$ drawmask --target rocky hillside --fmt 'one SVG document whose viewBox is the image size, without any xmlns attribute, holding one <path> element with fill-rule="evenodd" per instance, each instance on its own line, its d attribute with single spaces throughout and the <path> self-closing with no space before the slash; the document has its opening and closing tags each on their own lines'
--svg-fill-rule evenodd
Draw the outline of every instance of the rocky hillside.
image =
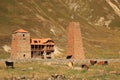
<svg viewBox="0 0 120 80">
<path fill-rule="evenodd" d="M 56 44 L 55 48 L 56 52 L 54 53 L 65 53 L 66 48 L 66 44 L 67 38 L 66 40 L 67 27 L 70 21 L 79 21 L 82 26 L 82 33 L 84 45 L 84 47 L 86 54 L 87 58 L 118 58 L 120 54 L 120 44 L 120 16 L 120 0 L 0 0 L 0 50 L 1 54 L 5 53 L 10 49 L 11 35 L 13 31 L 18 29 L 21 28 L 28 30 L 31 34 L 32 37 L 49 37 L 53 38 Z"/>
</svg>

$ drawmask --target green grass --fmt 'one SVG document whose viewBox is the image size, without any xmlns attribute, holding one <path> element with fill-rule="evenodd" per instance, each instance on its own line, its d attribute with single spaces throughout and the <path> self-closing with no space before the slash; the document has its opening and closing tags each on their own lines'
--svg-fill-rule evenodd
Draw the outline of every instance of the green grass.
<svg viewBox="0 0 120 80">
<path fill-rule="evenodd" d="M 4 53 L 0 53 L 0 59 L 8 59 L 10 57 L 10 53 L 6 53 L 2 52 Z"/>
<path fill-rule="evenodd" d="M 52 74 L 62 74 L 66 76 L 64 77 L 68 78 L 65 80 L 74 80 L 72 79 L 76 80 L 80 80 L 84 79 L 95 80 L 99 79 L 100 80 L 119 80 L 120 76 L 118 73 L 118 75 L 116 74 L 111 74 L 110 71 L 117 71 L 119 74 L 120 68 L 120 63 L 116 62 L 117 63 L 111 63 L 108 65 L 103 66 L 99 65 L 91 66 L 90 67 L 88 71 L 83 69 L 84 70 L 77 70 L 71 69 L 66 65 L 61 64 L 57 65 L 54 64 L 50 65 L 44 64 L 44 62 L 39 61 L 35 62 L 31 62 L 19 63 L 15 63 L 15 69 L 11 69 L 11 68 L 6 69 L 6 68 L 3 62 L 0 62 L 0 79 L 3 80 L 4 77 L 10 78 L 13 74 L 14 77 L 23 76 L 23 75 L 28 77 L 32 77 L 33 73 L 37 79 L 38 77 L 38 80 L 41 80 L 49 78 Z M 78 66 L 74 66 L 76 67 L 80 67 L 80 65 L 76 65 Z M 33 67 L 32 68 L 32 69 L 29 68 Z"/>
</svg>

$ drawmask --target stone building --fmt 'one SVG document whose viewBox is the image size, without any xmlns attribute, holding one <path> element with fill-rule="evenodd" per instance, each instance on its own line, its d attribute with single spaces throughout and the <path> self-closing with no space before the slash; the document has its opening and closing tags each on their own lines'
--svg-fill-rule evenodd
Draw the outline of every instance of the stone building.
<svg viewBox="0 0 120 80">
<path fill-rule="evenodd" d="M 31 38 L 31 57 L 34 58 L 38 57 L 41 58 L 46 58 L 50 59 L 52 56 L 52 54 L 50 54 L 54 52 L 54 41 L 50 38 L 39 39 L 35 39 Z"/>
<path fill-rule="evenodd" d="M 67 49 L 67 56 L 68 58 L 71 57 L 74 59 L 81 59 L 79 60 L 84 59 L 85 59 L 85 55 L 84 52 L 82 39 L 80 27 L 82 26 L 78 23 L 80 22 L 70 22 L 68 28 L 68 36 L 67 40 L 68 38 L 67 42 L 68 40 Z"/>
<path fill-rule="evenodd" d="M 24 59 L 39 58 L 43 58 L 41 59 L 49 58 L 49 59 L 53 57 L 51 56 L 54 51 L 54 41 L 50 38 L 35 38 L 37 39 L 31 38 L 31 37 L 29 32 L 25 30 L 21 29 L 18 30 L 14 32 L 13 32 L 12 36 L 11 49 L 11 54 L 10 58 L 13 59 Z"/>
</svg>

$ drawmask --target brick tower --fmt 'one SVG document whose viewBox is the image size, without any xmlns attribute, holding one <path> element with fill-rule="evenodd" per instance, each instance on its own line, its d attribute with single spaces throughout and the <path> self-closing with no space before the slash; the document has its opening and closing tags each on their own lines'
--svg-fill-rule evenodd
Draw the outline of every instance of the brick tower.
<svg viewBox="0 0 120 80">
<path fill-rule="evenodd" d="M 81 33 L 80 26 L 79 22 L 70 22 L 68 29 L 68 38 L 67 42 L 68 40 L 67 49 L 67 56 L 72 56 L 73 59 L 79 59 L 77 60 L 81 59 L 79 60 L 84 59 L 85 59 L 85 56 L 83 46 L 82 38 Z"/>
<path fill-rule="evenodd" d="M 12 34 L 12 38 L 11 49 L 11 54 L 10 58 L 13 59 L 30 59 L 31 57 L 31 52 L 30 39 L 30 33 L 29 32 L 22 29 L 20 29 L 16 31 Z"/>
</svg>

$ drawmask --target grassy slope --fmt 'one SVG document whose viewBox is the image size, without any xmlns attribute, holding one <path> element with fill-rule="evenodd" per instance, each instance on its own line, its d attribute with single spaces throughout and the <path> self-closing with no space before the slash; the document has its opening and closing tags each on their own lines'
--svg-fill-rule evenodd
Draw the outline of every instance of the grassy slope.
<svg viewBox="0 0 120 80">
<path fill-rule="evenodd" d="M 64 3 L 64 0 L 60 0 L 58 1 L 54 0 L 48 1 L 50 0 L 10 0 L 12 1 L 6 0 L 1 0 L 0 3 L 0 47 L 1 47 L 0 50 L 1 53 L 5 53 L 4 52 L 1 46 L 2 46 L 6 44 L 9 45 L 10 45 L 11 37 L 12 32 L 17 29 L 22 28 L 27 30 L 31 32 L 31 36 L 34 37 L 50 37 L 54 39 L 56 43 L 57 46 L 65 50 L 66 46 L 66 31 L 68 24 L 71 20 L 70 18 L 73 13 L 69 8 L 67 4 Z M 87 58 L 119 58 L 119 47 L 120 41 L 119 37 L 120 31 L 119 33 L 119 28 L 111 29 L 109 30 L 104 27 L 100 26 L 94 26 L 90 24 L 89 25 L 86 19 L 84 18 L 91 15 L 89 15 L 84 14 L 89 12 L 89 10 L 86 10 L 80 13 L 81 14 L 74 13 L 75 17 L 74 18 L 75 21 L 79 21 L 83 26 L 82 28 L 83 40 L 86 54 Z M 95 9 L 95 12 L 97 13 L 93 13 L 94 15 L 91 21 L 95 19 L 96 15 L 103 15 L 106 13 L 102 12 L 98 13 L 98 9 Z M 94 2 L 89 4 L 87 7 L 92 6 L 89 8 L 98 8 L 92 4 L 96 2 L 94 0 Z M 51 32 L 50 31 L 51 28 L 55 30 L 56 35 L 55 35 Z M 100 4 L 97 3 L 100 9 L 104 9 L 102 8 L 100 8 L 101 7 Z M 85 1 L 87 5 L 90 2 Z M 118 18 L 117 23 L 119 23 L 119 19 Z M 114 21 L 114 24 L 116 25 L 116 21 Z M 79 10 L 78 13 L 80 12 Z"/>
</svg>

